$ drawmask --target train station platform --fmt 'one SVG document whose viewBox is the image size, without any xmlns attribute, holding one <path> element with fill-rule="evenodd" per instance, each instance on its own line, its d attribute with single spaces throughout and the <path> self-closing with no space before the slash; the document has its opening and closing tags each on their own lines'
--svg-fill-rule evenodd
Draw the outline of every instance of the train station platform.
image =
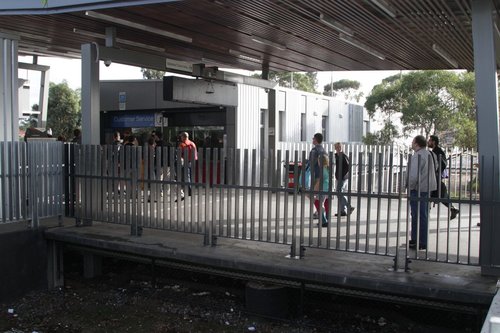
<svg viewBox="0 0 500 333">
<path fill-rule="evenodd" d="M 225 275 L 247 280 L 255 280 L 313 290 L 322 290 L 340 294 L 378 299 L 385 299 L 402 303 L 418 304 L 442 307 L 456 307 L 462 311 L 475 311 L 489 307 L 497 289 L 497 278 L 482 276 L 480 267 L 464 265 L 414 260 L 409 265 L 410 271 L 394 271 L 393 257 L 311 248 L 307 248 L 305 255 L 302 259 L 289 258 L 290 245 L 267 243 L 227 238 L 218 238 L 215 246 L 205 246 L 203 235 L 151 229 L 145 229 L 140 237 L 130 235 L 130 226 L 95 222 L 90 226 L 71 226 L 74 220 L 68 220 L 67 226 L 53 227 L 45 230 L 45 238 L 55 244 L 67 246 L 101 257 L 123 257 L 133 260 L 220 275 Z"/>
</svg>

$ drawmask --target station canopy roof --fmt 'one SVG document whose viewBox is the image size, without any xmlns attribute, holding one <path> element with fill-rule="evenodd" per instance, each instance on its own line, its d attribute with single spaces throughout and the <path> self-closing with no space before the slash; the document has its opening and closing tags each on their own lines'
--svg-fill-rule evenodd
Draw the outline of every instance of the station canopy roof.
<svg viewBox="0 0 500 333">
<path fill-rule="evenodd" d="M 19 34 L 19 54 L 52 55 L 80 58 L 81 44 L 94 42 L 104 46 L 107 27 L 116 27 L 116 47 L 138 51 L 194 64 L 203 63 L 212 66 L 257 70 L 265 68 L 276 71 L 392 70 L 407 69 L 473 69 L 473 51 L 471 13 L 471 0 L 216 0 L 156 1 L 82 1 L 42 0 L 8 1 L 0 2 L 0 32 Z M 492 0 L 495 20 L 500 10 L 500 0 Z"/>
</svg>

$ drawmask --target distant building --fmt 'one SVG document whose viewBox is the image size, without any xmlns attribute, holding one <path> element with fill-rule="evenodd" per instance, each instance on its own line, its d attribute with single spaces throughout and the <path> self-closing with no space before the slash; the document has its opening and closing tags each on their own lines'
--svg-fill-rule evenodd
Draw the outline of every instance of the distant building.
<svg viewBox="0 0 500 333">
<path fill-rule="evenodd" d="M 361 142 L 363 137 L 370 129 L 370 120 L 363 106 L 327 96 L 279 87 L 272 89 L 266 89 L 254 86 L 218 81 L 211 82 L 177 77 L 167 77 L 163 80 L 152 80 L 101 81 L 100 97 L 102 143 L 109 143 L 115 130 L 127 128 L 162 128 L 164 141 L 174 138 L 179 130 L 188 131 L 195 142 L 207 142 L 207 137 L 218 137 L 224 143 L 223 147 L 247 149 L 277 148 L 279 142 L 310 142 L 314 133 L 322 131 L 326 142 Z"/>
</svg>

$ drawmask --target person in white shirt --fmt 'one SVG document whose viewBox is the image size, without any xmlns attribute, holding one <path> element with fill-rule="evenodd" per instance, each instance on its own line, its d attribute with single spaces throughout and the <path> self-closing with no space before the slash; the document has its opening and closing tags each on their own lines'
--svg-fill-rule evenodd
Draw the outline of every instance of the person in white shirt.
<svg viewBox="0 0 500 333">
<path fill-rule="evenodd" d="M 424 136 L 418 135 L 412 140 L 412 149 L 416 152 L 412 155 L 409 166 L 409 173 L 408 188 L 410 192 L 411 226 L 411 238 L 409 242 L 410 248 L 416 248 L 418 243 L 418 248 L 422 250 L 427 249 L 428 218 L 429 208 L 428 202 L 429 194 L 437 189 L 436 178 L 435 174 L 436 170 L 431 153 L 426 149 L 427 142 Z"/>
</svg>

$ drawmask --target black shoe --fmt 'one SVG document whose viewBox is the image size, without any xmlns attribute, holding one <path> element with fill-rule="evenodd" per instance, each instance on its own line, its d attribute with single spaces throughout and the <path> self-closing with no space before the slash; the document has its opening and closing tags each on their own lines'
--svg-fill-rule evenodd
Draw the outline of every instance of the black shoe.
<svg viewBox="0 0 500 333">
<path fill-rule="evenodd" d="M 321 223 L 321 227 L 328 227 L 328 223 Z M 320 223 L 316 223 L 316 227 L 317 225 L 319 228 Z"/>
<path fill-rule="evenodd" d="M 181 201 L 184 201 L 185 198 L 183 197 L 181 197 Z M 178 202 L 177 198 L 174 202 Z"/>
<path fill-rule="evenodd" d="M 409 245 L 411 245 L 415 246 L 416 245 L 416 241 L 414 240 L 410 240 L 409 243 Z"/>
<path fill-rule="evenodd" d="M 460 211 L 456 208 L 451 208 L 450 216 L 450 220 L 452 220 L 456 218 Z"/>
<path fill-rule="evenodd" d="M 355 207 L 350 207 L 349 212 L 349 214 L 353 214 L 352 213 L 355 209 Z"/>
<path fill-rule="evenodd" d="M 340 216 L 347 216 L 347 213 L 345 212 L 341 212 Z M 335 215 L 336 216 L 338 216 L 337 212 Z"/>
<path fill-rule="evenodd" d="M 416 242 L 412 240 L 410 240 L 409 243 L 409 248 L 414 249 L 416 248 Z"/>
</svg>

